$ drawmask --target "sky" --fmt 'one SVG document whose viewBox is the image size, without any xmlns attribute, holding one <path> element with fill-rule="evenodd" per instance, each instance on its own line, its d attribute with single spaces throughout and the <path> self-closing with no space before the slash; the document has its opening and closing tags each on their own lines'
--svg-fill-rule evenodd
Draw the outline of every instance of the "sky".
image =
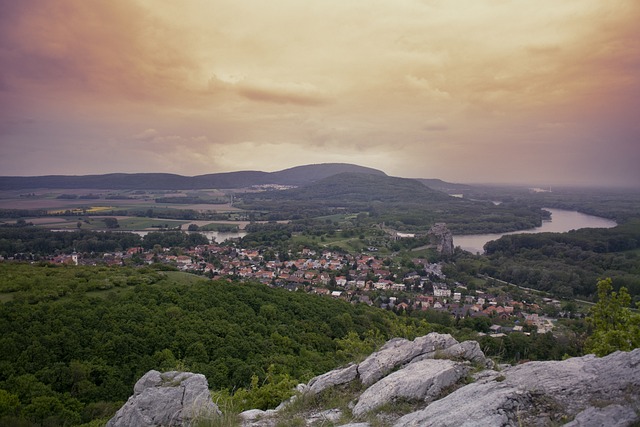
<svg viewBox="0 0 640 427">
<path fill-rule="evenodd" d="M 639 0 L 273 0 L 268 2 L 241 0 L 0 0 L 0 175 L 9 176 L 102 174 L 116 172 L 162 172 L 192 175 L 243 170 L 275 171 L 304 164 L 343 162 L 381 169 L 389 175 L 416 178 L 439 178 L 450 182 L 546 185 L 587 185 L 640 187 L 640 6 Z"/>
</svg>

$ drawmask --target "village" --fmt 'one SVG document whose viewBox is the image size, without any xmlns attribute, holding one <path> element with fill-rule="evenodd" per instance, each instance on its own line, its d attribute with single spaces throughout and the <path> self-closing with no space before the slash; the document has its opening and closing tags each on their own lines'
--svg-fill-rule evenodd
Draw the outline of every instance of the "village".
<svg viewBox="0 0 640 427">
<path fill-rule="evenodd" d="M 508 292 L 501 292 L 497 295 L 447 279 L 442 270 L 443 265 L 419 258 L 412 259 L 408 267 L 399 265 L 389 258 L 381 258 L 368 254 L 353 254 L 328 251 L 317 252 L 304 247 L 299 253 L 276 254 L 271 250 L 245 249 L 233 244 L 218 244 L 214 243 L 187 248 L 164 248 L 156 246 L 150 251 L 137 246 L 124 252 L 104 253 L 99 262 L 109 265 L 144 264 L 159 264 L 212 279 L 231 279 L 259 282 L 265 285 L 341 299 L 353 303 L 363 303 L 394 311 L 400 314 L 417 310 L 449 315 L 453 321 L 484 318 L 483 324 L 488 328 L 487 334 L 498 337 L 511 332 L 532 332 L 545 333 L 553 330 L 555 318 L 545 315 L 545 305 L 552 306 L 561 318 L 570 314 L 559 311 L 561 301 L 545 298 L 536 303 L 530 294 L 527 301 L 518 300 Z M 83 259 L 79 254 L 52 257 L 51 262 L 71 264 L 96 264 L 96 258 Z"/>
</svg>

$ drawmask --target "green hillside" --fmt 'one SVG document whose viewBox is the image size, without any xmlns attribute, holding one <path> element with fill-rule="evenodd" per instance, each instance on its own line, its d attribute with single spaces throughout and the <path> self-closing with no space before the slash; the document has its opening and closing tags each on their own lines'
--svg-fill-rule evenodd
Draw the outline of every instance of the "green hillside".
<svg viewBox="0 0 640 427">
<path fill-rule="evenodd" d="M 183 369 L 205 374 L 212 389 L 236 390 L 250 385 L 254 374 L 261 382 L 278 378 L 286 383 L 285 390 L 289 393 L 291 382 L 305 381 L 354 357 L 352 348 L 344 343 L 350 332 L 351 342 L 355 333 L 362 351 L 372 351 L 374 346 L 393 336 L 413 336 L 431 331 L 424 321 L 396 317 L 393 313 L 329 298 L 270 288 L 263 285 L 222 281 L 194 280 L 194 276 L 176 272 L 163 272 L 146 269 L 15 264 L 3 263 L 0 267 L 0 327 L 3 332 L 0 341 L 0 425 L 70 425 L 110 416 L 129 396 L 136 380 L 150 369 Z M 283 397 L 274 395 L 274 403 Z"/>
</svg>

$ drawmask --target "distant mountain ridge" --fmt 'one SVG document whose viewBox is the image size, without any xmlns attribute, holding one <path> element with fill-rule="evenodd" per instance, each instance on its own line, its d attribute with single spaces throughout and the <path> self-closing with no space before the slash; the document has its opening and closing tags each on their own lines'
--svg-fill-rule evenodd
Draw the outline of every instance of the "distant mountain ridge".
<svg viewBox="0 0 640 427">
<path fill-rule="evenodd" d="M 11 190 L 43 188 L 74 189 L 84 188 L 93 189 L 136 190 L 169 189 L 174 190 L 190 190 L 211 188 L 226 189 L 272 184 L 302 186 L 341 173 L 359 173 L 386 176 L 384 172 L 376 169 L 345 163 L 324 163 L 299 166 L 275 172 L 249 171 L 241 171 L 200 175 L 191 177 L 174 174 L 162 173 L 117 173 L 97 175 L 54 175 L 25 177 L 11 176 L 0 177 L 0 190 Z"/>
<path fill-rule="evenodd" d="M 290 190 L 246 195 L 245 198 L 256 200 L 264 199 L 306 201 L 317 200 L 326 205 L 333 205 L 338 206 L 355 202 L 369 203 L 373 202 L 386 203 L 415 203 L 418 199 L 422 202 L 447 201 L 453 199 L 446 194 L 428 187 L 414 179 L 394 177 L 383 175 L 369 174 L 353 172 L 342 172 L 313 182 L 295 189 Z"/>
</svg>

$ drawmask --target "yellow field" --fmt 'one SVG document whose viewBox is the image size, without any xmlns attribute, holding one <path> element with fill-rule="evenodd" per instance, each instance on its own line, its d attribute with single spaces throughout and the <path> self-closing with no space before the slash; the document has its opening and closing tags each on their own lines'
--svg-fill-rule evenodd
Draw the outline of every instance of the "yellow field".
<svg viewBox="0 0 640 427">
<path fill-rule="evenodd" d="M 94 212 L 99 212 L 109 210 L 114 210 L 114 207 L 112 206 L 93 206 L 88 209 L 87 208 L 87 212 L 93 213 Z"/>
</svg>

